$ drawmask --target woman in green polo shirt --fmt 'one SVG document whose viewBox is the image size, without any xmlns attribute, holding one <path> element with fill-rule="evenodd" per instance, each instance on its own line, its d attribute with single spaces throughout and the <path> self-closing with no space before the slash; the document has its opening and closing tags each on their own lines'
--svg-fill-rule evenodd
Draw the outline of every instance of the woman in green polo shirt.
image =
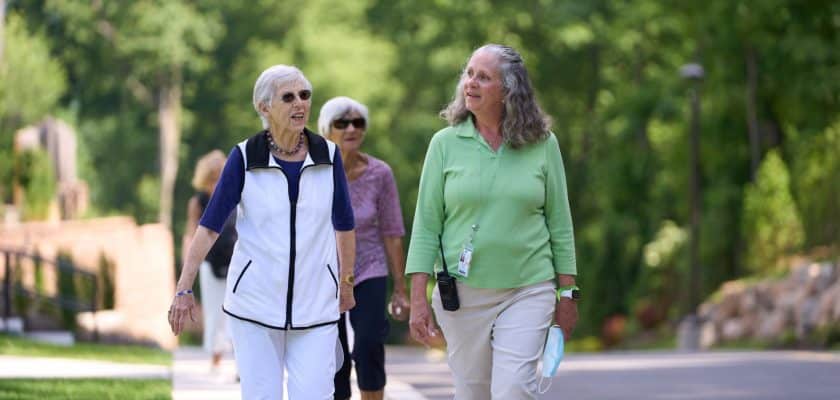
<svg viewBox="0 0 840 400">
<path fill-rule="evenodd" d="M 451 125 L 436 133 L 430 142 L 422 172 L 406 271 L 412 281 L 410 325 L 412 337 L 426 344 L 438 334 L 426 295 L 427 282 L 442 251 L 449 274 L 456 278 L 460 308 L 454 311 L 444 310 L 437 286 L 432 297 L 432 308 L 446 338 L 449 364 L 455 379 L 456 399 L 531 399 L 537 392 L 537 363 L 551 323 L 558 324 L 569 338 L 577 320 L 575 276 L 576 272 L 573 231 L 562 159 L 557 140 L 550 131 L 550 120 L 538 105 L 522 59 L 515 49 L 490 43 L 473 52 L 457 86 L 453 101 L 440 113 Z"/>
</svg>

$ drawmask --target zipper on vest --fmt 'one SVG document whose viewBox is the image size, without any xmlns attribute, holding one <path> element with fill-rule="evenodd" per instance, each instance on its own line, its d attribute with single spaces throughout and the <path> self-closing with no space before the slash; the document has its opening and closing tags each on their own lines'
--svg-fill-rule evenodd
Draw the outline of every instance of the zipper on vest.
<svg viewBox="0 0 840 400">
<path fill-rule="evenodd" d="M 296 231 L 295 227 L 296 223 L 296 208 L 297 202 L 291 202 L 290 223 L 290 246 L 289 269 L 289 273 L 287 289 L 286 322 L 285 326 L 287 329 L 291 328 L 292 320 L 292 307 L 294 284 L 296 249 Z"/>
</svg>

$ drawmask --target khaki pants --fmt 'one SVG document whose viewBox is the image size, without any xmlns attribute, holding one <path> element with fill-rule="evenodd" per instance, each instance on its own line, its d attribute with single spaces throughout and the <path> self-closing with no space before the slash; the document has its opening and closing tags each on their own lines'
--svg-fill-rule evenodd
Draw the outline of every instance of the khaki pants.
<svg viewBox="0 0 840 400">
<path fill-rule="evenodd" d="M 455 380 L 455 400 L 478 400 L 497 399 L 502 400 L 535 399 L 537 392 L 537 366 L 552 319 L 555 305 L 555 285 L 552 280 L 525 287 L 512 289 L 491 289 L 471 288 L 459 282 L 457 288 L 460 300 L 460 309 L 453 312 L 442 309 L 438 288 L 434 290 L 432 306 L 447 343 L 448 362 Z"/>
</svg>

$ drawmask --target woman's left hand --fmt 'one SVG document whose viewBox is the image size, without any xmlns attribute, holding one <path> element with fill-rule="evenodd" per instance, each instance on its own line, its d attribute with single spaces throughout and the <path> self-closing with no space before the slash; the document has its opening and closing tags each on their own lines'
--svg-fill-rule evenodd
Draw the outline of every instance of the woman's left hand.
<svg viewBox="0 0 840 400">
<path fill-rule="evenodd" d="M 557 325 L 561 327 L 564 337 L 568 340 L 571 336 L 577 322 L 578 318 L 577 302 L 575 300 L 567 298 L 561 298 L 556 302 L 554 320 Z"/>
<path fill-rule="evenodd" d="M 409 315 L 410 308 L 410 304 L 407 296 L 404 290 L 400 291 L 395 289 L 392 294 L 391 301 L 389 305 L 389 310 L 394 319 L 400 321 L 404 321 L 408 319 Z"/>
</svg>

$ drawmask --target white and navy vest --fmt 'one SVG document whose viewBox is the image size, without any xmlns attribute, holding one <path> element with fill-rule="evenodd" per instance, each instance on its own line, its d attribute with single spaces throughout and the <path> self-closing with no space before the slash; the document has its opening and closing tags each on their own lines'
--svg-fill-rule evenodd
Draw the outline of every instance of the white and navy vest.
<svg viewBox="0 0 840 400">
<path fill-rule="evenodd" d="M 309 144 L 309 151 L 301 169 L 298 200 L 295 204 L 289 201 L 288 181 L 282 169 L 271 156 L 265 134 L 262 132 L 238 144 L 245 163 L 245 173 L 240 202 L 237 207 L 236 229 L 239 236 L 232 255 L 227 281 L 223 310 L 231 316 L 274 329 L 304 329 L 334 323 L 339 319 L 338 279 L 338 266 L 335 230 L 332 221 L 334 183 L 333 162 L 337 149 L 335 144 L 305 129 Z"/>
</svg>

